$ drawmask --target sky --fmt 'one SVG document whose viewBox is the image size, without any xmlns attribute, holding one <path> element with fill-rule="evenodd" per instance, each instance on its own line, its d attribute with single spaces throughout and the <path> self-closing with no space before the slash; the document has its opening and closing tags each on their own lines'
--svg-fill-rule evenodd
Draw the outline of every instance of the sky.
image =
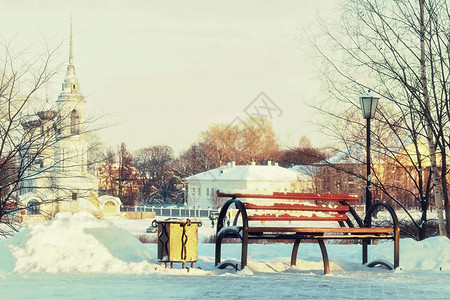
<svg viewBox="0 0 450 300">
<path fill-rule="evenodd" d="M 107 145 L 116 146 L 124 141 L 131 150 L 162 144 L 170 145 L 178 153 L 188 148 L 208 126 L 214 123 L 231 123 L 239 121 L 256 112 L 270 118 L 282 145 L 296 146 L 300 137 L 306 134 L 316 146 L 325 145 L 326 138 L 313 125 L 318 115 L 307 105 L 321 98 L 321 84 L 314 67 L 319 63 L 311 58 L 302 40 L 312 29 L 311 21 L 318 15 L 327 19 L 338 16 L 336 0 L 273 1 L 96 1 L 30 1 L 12 1 L 0 0 L 0 39 L 19 45 L 33 46 L 44 41 L 64 41 L 58 59 L 65 65 L 46 87 L 46 94 L 49 99 L 57 99 L 68 60 L 70 21 L 72 16 L 74 63 L 82 92 L 86 99 L 87 114 L 93 117 L 102 116 L 101 124 L 109 126 L 98 133 Z"/>
</svg>

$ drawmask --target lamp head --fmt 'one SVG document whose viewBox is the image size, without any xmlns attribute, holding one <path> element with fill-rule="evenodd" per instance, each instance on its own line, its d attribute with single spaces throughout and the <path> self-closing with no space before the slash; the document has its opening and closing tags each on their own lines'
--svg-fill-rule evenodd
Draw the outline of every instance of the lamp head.
<svg viewBox="0 0 450 300">
<path fill-rule="evenodd" d="M 363 93 L 360 97 L 361 106 L 362 110 L 363 116 L 366 119 L 371 119 L 374 117 L 377 106 L 378 105 L 379 97 L 374 97 L 371 93 L 369 89 L 368 91 Z"/>
</svg>

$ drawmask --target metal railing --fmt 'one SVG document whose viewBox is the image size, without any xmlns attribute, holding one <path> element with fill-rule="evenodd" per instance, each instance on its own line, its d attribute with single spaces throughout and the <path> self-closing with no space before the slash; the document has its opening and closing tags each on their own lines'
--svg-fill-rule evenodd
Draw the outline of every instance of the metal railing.
<svg viewBox="0 0 450 300">
<path fill-rule="evenodd" d="M 185 217 L 194 218 L 194 217 L 201 218 L 207 218 L 213 213 L 219 212 L 218 210 L 213 208 L 203 209 L 200 208 L 196 209 L 192 208 L 176 207 L 152 206 L 139 205 L 135 206 L 127 207 L 122 207 L 120 211 L 127 212 L 125 211 L 136 212 L 155 212 L 156 216 L 173 217 L 181 218 Z"/>
</svg>

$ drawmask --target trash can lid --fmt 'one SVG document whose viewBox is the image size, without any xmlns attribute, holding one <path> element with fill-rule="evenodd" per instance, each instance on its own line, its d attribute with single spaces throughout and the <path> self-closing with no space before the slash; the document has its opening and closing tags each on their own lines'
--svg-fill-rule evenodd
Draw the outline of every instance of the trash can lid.
<svg viewBox="0 0 450 300">
<path fill-rule="evenodd" d="M 187 223 L 190 224 L 194 223 L 197 224 L 201 224 L 203 223 L 199 220 L 184 219 L 174 218 L 168 218 L 163 221 L 156 221 L 156 223 L 179 223 L 183 224 Z"/>
</svg>

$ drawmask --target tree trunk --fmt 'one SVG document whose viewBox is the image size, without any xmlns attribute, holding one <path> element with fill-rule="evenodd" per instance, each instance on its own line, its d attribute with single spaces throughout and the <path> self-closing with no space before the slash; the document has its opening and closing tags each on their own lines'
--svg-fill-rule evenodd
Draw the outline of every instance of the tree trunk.
<svg viewBox="0 0 450 300">
<path fill-rule="evenodd" d="M 442 160 L 441 169 L 441 178 L 443 193 L 443 197 L 446 227 L 447 237 L 450 238 L 450 211 L 448 193 L 448 188 L 446 174 L 447 167 L 446 152 L 444 146 L 443 149 L 441 153 Z"/>
<path fill-rule="evenodd" d="M 433 184 L 433 189 L 439 225 L 439 235 L 446 236 L 446 230 L 443 212 L 442 189 L 439 181 L 436 157 L 436 147 L 434 141 L 432 130 L 430 100 L 427 85 L 426 67 L 425 60 L 425 37 L 424 14 L 424 0 L 419 0 L 420 8 L 420 36 L 421 56 L 420 60 L 421 70 L 421 81 L 423 92 L 424 101 L 426 106 L 425 114 L 426 120 L 426 124 L 427 138 L 430 155 L 430 166 Z"/>
</svg>

